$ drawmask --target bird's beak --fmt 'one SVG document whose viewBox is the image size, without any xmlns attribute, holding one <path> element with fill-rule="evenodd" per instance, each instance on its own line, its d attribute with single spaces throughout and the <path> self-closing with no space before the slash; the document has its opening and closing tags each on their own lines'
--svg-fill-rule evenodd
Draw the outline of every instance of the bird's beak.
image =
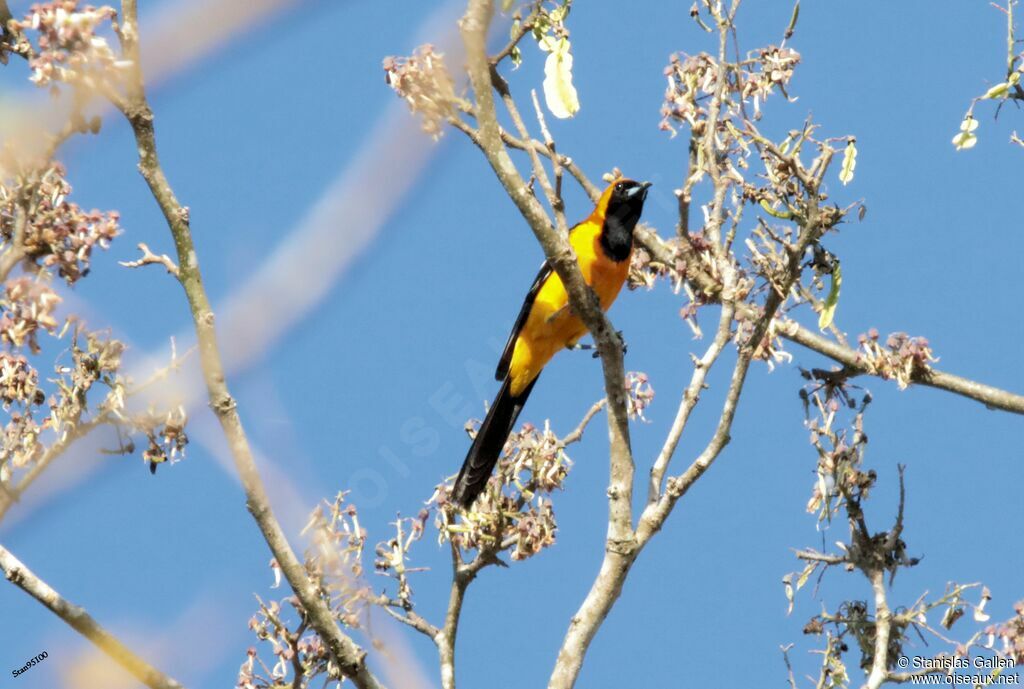
<svg viewBox="0 0 1024 689">
<path fill-rule="evenodd" d="M 652 183 L 646 181 L 639 184 L 639 186 L 633 188 L 629 195 L 632 197 L 636 197 L 642 200 L 646 198 L 648 188 L 652 186 Z"/>
</svg>

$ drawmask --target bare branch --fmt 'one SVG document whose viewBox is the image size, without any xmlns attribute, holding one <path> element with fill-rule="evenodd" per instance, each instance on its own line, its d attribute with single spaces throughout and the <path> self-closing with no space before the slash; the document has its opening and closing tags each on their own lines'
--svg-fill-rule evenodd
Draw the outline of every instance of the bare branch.
<svg viewBox="0 0 1024 689">
<path fill-rule="evenodd" d="M 384 609 L 391 617 L 411 627 L 435 641 L 440 631 L 437 627 L 410 609 L 401 601 L 391 599 L 382 594 L 368 600 Z"/>
<path fill-rule="evenodd" d="M 912 382 L 924 386 L 936 388 L 978 401 L 990 408 L 1024 415 L 1024 396 L 997 388 L 933 368 L 929 368 L 916 371 L 912 377 Z M 861 355 L 855 350 L 832 341 L 798 324 L 794 321 L 788 320 L 782 323 L 777 331 L 780 336 L 824 355 L 860 374 L 871 374 L 871 369 Z"/>
<path fill-rule="evenodd" d="M 560 444 L 563 447 L 581 440 L 584 432 L 590 422 L 598 412 L 606 406 L 606 399 L 601 399 L 592 406 L 587 412 L 577 427 L 571 432 L 561 439 Z"/>
<path fill-rule="evenodd" d="M 788 682 L 791 689 L 797 689 L 797 687 L 791 663 L 787 652 L 792 648 L 793 644 L 789 644 L 788 646 L 780 646 L 780 650 L 782 651 L 784 660 L 787 670 Z"/>
<path fill-rule="evenodd" d="M 162 265 L 166 268 L 167 272 L 176 277 L 179 277 L 179 270 L 177 266 L 167 254 L 155 255 L 149 248 L 147 244 L 140 242 L 137 246 L 143 254 L 142 257 L 134 261 L 119 262 L 120 265 L 130 268 L 137 268 L 145 265 L 154 264 L 158 264 Z"/>
<path fill-rule="evenodd" d="M 700 359 L 694 358 L 694 370 L 689 384 L 685 389 L 677 413 L 665 442 L 650 472 L 648 495 L 648 505 L 656 502 L 661 492 L 664 474 L 674 454 L 692 411 L 698 403 L 708 373 L 724 349 L 730 338 L 734 308 L 722 308 L 719 325 L 714 340 Z"/>
<path fill-rule="evenodd" d="M 106 653 L 110 658 L 144 684 L 152 689 L 183 689 L 182 685 L 158 670 L 134 653 L 119 640 L 105 629 L 82 608 L 68 601 L 37 576 L 4 547 L 0 545 L 0 570 L 10 582 L 30 595 L 74 629 Z"/>
<path fill-rule="evenodd" d="M 563 174 L 559 156 L 557 152 L 555 142 L 549 130 L 535 89 L 531 89 L 531 96 L 537 118 L 554 171 L 555 183 L 553 194 L 555 201 L 554 208 L 556 215 L 561 214 L 562 218 L 558 220 L 559 226 L 564 222 L 564 203 L 562 197 L 562 182 Z"/>
<path fill-rule="evenodd" d="M 836 565 L 850 563 L 849 557 L 825 554 L 810 550 L 797 550 L 794 555 L 799 559 L 811 562 L 820 562 L 829 565 Z"/>
<path fill-rule="evenodd" d="M 888 605 L 885 584 L 885 573 L 883 569 L 877 568 L 868 573 L 874 595 L 875 611 L 875 643 L 872 666 L 867 681 L 864 685 L 865 689 L 878 689 L 888 679 L 889 641 L 892 628 L 892 613 Z"/>
<path fill-rule="evenodd" d="M 463 562 L 457 545 L 450 542 L 452 557 L 452 580 L 448 606 L 443 627 L 434 637 L 439 653 L 442 689 L 455 689 L 455 647 L 461 612 L 467 589 L 482 568 L 497 561 L 494 550 L 481 550 L 469 564 Z"/>
</svg>

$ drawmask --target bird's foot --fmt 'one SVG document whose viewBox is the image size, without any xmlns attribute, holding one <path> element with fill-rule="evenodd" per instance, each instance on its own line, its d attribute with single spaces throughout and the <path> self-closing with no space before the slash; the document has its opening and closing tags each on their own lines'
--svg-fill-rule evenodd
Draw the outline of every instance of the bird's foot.
<svg viewBox="0 0 1024 689">
<path fill-rule="evenodd" d="M 567 344 L 566 349 L 576 351 L 580 350 L 584 351 L 591 350 L 593 359 L 599 358 L 600 355 L 595 344 L 578 344 L 568 345 Z M 622 344 L 622 352 L 624 356 L 628 350 L 628 345 L 625 340 L 621 330 L 616 332 L 617 336 Z"/>
</svg>

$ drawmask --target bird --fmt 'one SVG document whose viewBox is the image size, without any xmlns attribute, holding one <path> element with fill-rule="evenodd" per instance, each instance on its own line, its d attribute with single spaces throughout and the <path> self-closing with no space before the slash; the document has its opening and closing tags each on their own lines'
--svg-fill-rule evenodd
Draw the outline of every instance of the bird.
<svg viewBox="0 0 1024 689">
<path fill-rule="evenodd" d="M 503 450 L 505 444 L 542 370 L 557 352 L 565 348 L 573 348 L 588 331 L 585 325 L 571 310 L 566 289 L 549 261 L 545 261 L 527 294 L 499 361 L 495 377 L 502 385 L 473 441 L 452 489 L 451 500 L 468 509 L 485 487 Z M 571 228 L 568 236 L 584 280 L 597 293 L 602 311 L 607 311 L 617 297 L 628 275 L 633 246 L 634 229 L 640 218 L 650 183 L 620 178 L 611 183 L 602 193 L 592 213 L 584 220 Z"/>
</svg>

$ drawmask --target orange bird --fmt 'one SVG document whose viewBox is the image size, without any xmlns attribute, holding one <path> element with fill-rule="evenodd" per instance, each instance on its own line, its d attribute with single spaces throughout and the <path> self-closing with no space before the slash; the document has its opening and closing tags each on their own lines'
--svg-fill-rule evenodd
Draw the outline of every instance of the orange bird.
<svg viewBox="0 0 1024 689">
<path fill-rule="evenodd" d="M 587 332 L 586 325 L 571 311 L 565 286 L 546 260 L 526 297 L 497 367 L 496 379 L 503 384 L 473 441 L 453 488 L 453 500 L 467 508 L 482 491 L 491 475 L 511 431 L 542 369 L 559 350 L 573 347 Z M 590 216 L 570 230 L 569 239 L 585 281 L 598 296 L 602 310 L 606 311 L 616 299 L 628 275 L 633 245 L 633 231 L 640 217 L 650 183 L 619 178 L 604 191 Z"/>
</svg>

